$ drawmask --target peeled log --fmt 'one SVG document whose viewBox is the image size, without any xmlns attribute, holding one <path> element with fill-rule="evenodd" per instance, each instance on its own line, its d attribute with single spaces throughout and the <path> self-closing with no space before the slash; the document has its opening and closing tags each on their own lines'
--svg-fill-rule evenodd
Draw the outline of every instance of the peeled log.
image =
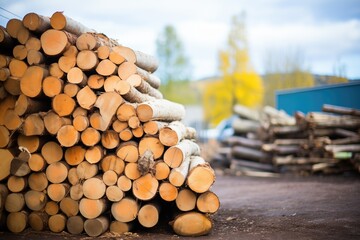
<svg viewBox="0 0 360 240">
<path fill-rule="evenodd" d="M 211 220 L 204 214 L 196 212 L 187 212 L 189 213 L 184 213 L 176 217 L 170 224 L 172 227 L 175 233 L 181 236 L 200 236 L 208 234 L 212 229 L 213 225 Z"/>
<path fill-rule="evenodd" d="M 213 169 L 211 167 L 204 159 L 198 156 L 192 156 L 191 159 L 190 167 L 188 176 L 187 180 L 187 184 L 191 190 L 192 190 L 197 193 L 202 193 L 208 191 L 212 185 L 215 181 L 215 173 Z"/>
<path fill-rule="evenodd" d="M 185 109 L 183 105 L 176 103 L 163 99 L 157 99 L 152 101 L 144 103 L 139 104 L 137 108 L 137 114 L 140 120 L 140 121 L 145 122 L 152 120 L 173 121 L 179 121 L 183 119 L 185 115 Z"/>
</svg>

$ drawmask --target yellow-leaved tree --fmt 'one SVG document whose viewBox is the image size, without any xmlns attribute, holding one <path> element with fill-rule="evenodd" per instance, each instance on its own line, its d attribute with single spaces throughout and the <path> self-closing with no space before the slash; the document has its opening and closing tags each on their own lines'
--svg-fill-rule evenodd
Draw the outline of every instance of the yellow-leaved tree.
<svg viewBox="0 0 360 240">
<path fill-rule="evenodd" d="M 251 65 L 248 50 L 248 45 L 245 28 L 244 13 L 233 17 L 226 48 L 220 51 L 219 56 L 219 69 L 221 73 L 220 78 L 207 84 L 205 87 L 203 95 L 203 100 L 205 119 L 210 125 L 215 126 L 222 120 L 232 115 L 233 111 L 233 106 L 236 104 L 241 104 L 253 108 L 261 107 L 263 96 L 263 90 L 262 79 L 256 72 Z"/>
</svg>

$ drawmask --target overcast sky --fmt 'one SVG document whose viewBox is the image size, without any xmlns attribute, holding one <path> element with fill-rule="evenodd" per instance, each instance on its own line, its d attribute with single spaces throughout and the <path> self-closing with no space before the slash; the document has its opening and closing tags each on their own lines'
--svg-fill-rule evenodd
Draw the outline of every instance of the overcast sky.
<svg viewBox="0 0 360 240">
<path fill-rule="evenodd" d="M 87 26 L 118 40 L 122 44 L 147 53 L 155 55 L 156 46 L 154 41 L 165 25 L 171 24 L 176 28 L 193 67 L 193 77 L 197 79 L 216 75 L 218 71 L 217 64 L 217 53 L 225 44 L 232 16 L 245 11 L 247 31 L 250 49 L 250 57 L 255 69 L 260 73 L 264 72 L 264 65 L 266 57 L 269 53 L 284 54 L 295 49 L 302 52 L 306 64 L 312 72 L 319 74 L 334 74 L 334 66 L 345 66 L 347 78 L 360 78 L 360 0 L 304 0 L 300 1 L 282 0 L 173 0 L 78 0 L 0 0 L 0 7 L 10 11 L 22 18 L 27 12 L 35 12 L 42 15 L 50 16 L 56 11 L 63 11 L 67 15 Z M 0 24 L 6 26 L 7 18 L 15 17 L 0 8 Z"/>
</svg>

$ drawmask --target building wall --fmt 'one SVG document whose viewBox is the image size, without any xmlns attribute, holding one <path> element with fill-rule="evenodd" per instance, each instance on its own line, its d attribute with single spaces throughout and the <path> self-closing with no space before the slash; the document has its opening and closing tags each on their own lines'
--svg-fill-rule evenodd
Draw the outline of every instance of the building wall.
<svg viewBox="0 0 360 240">
<path fill-rule="evenodd" d="M 317 87 L 302 89 L 298 89 L 283 91 L 276 92 L 276 106 L 278 109 L 282 109 L 288 113 L 288 114 L 293 115 L 296 111 L 300 111 L 304 113 L 317 111 L 321 111 L 323 104 L 328 104 L 345 107 L 354 108 L 360 109 L 360 81 L 353 81 L 343 84 L 336 84 Z"/>
</svg>

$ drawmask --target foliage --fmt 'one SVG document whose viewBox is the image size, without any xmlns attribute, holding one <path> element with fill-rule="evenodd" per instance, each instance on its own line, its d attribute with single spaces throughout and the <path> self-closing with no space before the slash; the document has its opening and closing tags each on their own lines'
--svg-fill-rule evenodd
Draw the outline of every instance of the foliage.
<svg viewBox="0 0 360 240">
<path fill-rule="evenodd" d="M 172 81 L 187 80 L 190 78 L 190 66 L 188 58 L 185 56 L 184 49 L 183 45 L 174 27 L 170 25 L 164 27 L 163 31 L 159 35 L 156 41 L 156 46 L 157 56 L 160 62 L 160 65 L 157 73 L 161 79 L 163 85 L 165 85 Z"/>
<path fill-rule="evenodd" d="M 210 124 L 215 125 L 232 114 L 233 106 L 238 103 L 250 107 L 258 107 L 262 104 L 263 91 L 262 80 L 252 67 L 248 52 L 248 46 L 245 28 L 244 15 L 243 15 L 233 17 L 231 29 L 229 34 L 226 48 L 219 53 L 219 69 L 221 73 L 221 78 L 206 85 L 203 95 L 203 99 L 205 118 Z"/>
<path fill-rule="evenodd" d="M 166 99 L 185 105 L 194 105 L 198 103 L 200 98 L 198 89 L 193 86 L 192 82 L 188 81 L 171 81 L 166 84 L 167 85 L 162 85 L 160 86 L 160 90 L 163 94 Z"/>
</svg>

